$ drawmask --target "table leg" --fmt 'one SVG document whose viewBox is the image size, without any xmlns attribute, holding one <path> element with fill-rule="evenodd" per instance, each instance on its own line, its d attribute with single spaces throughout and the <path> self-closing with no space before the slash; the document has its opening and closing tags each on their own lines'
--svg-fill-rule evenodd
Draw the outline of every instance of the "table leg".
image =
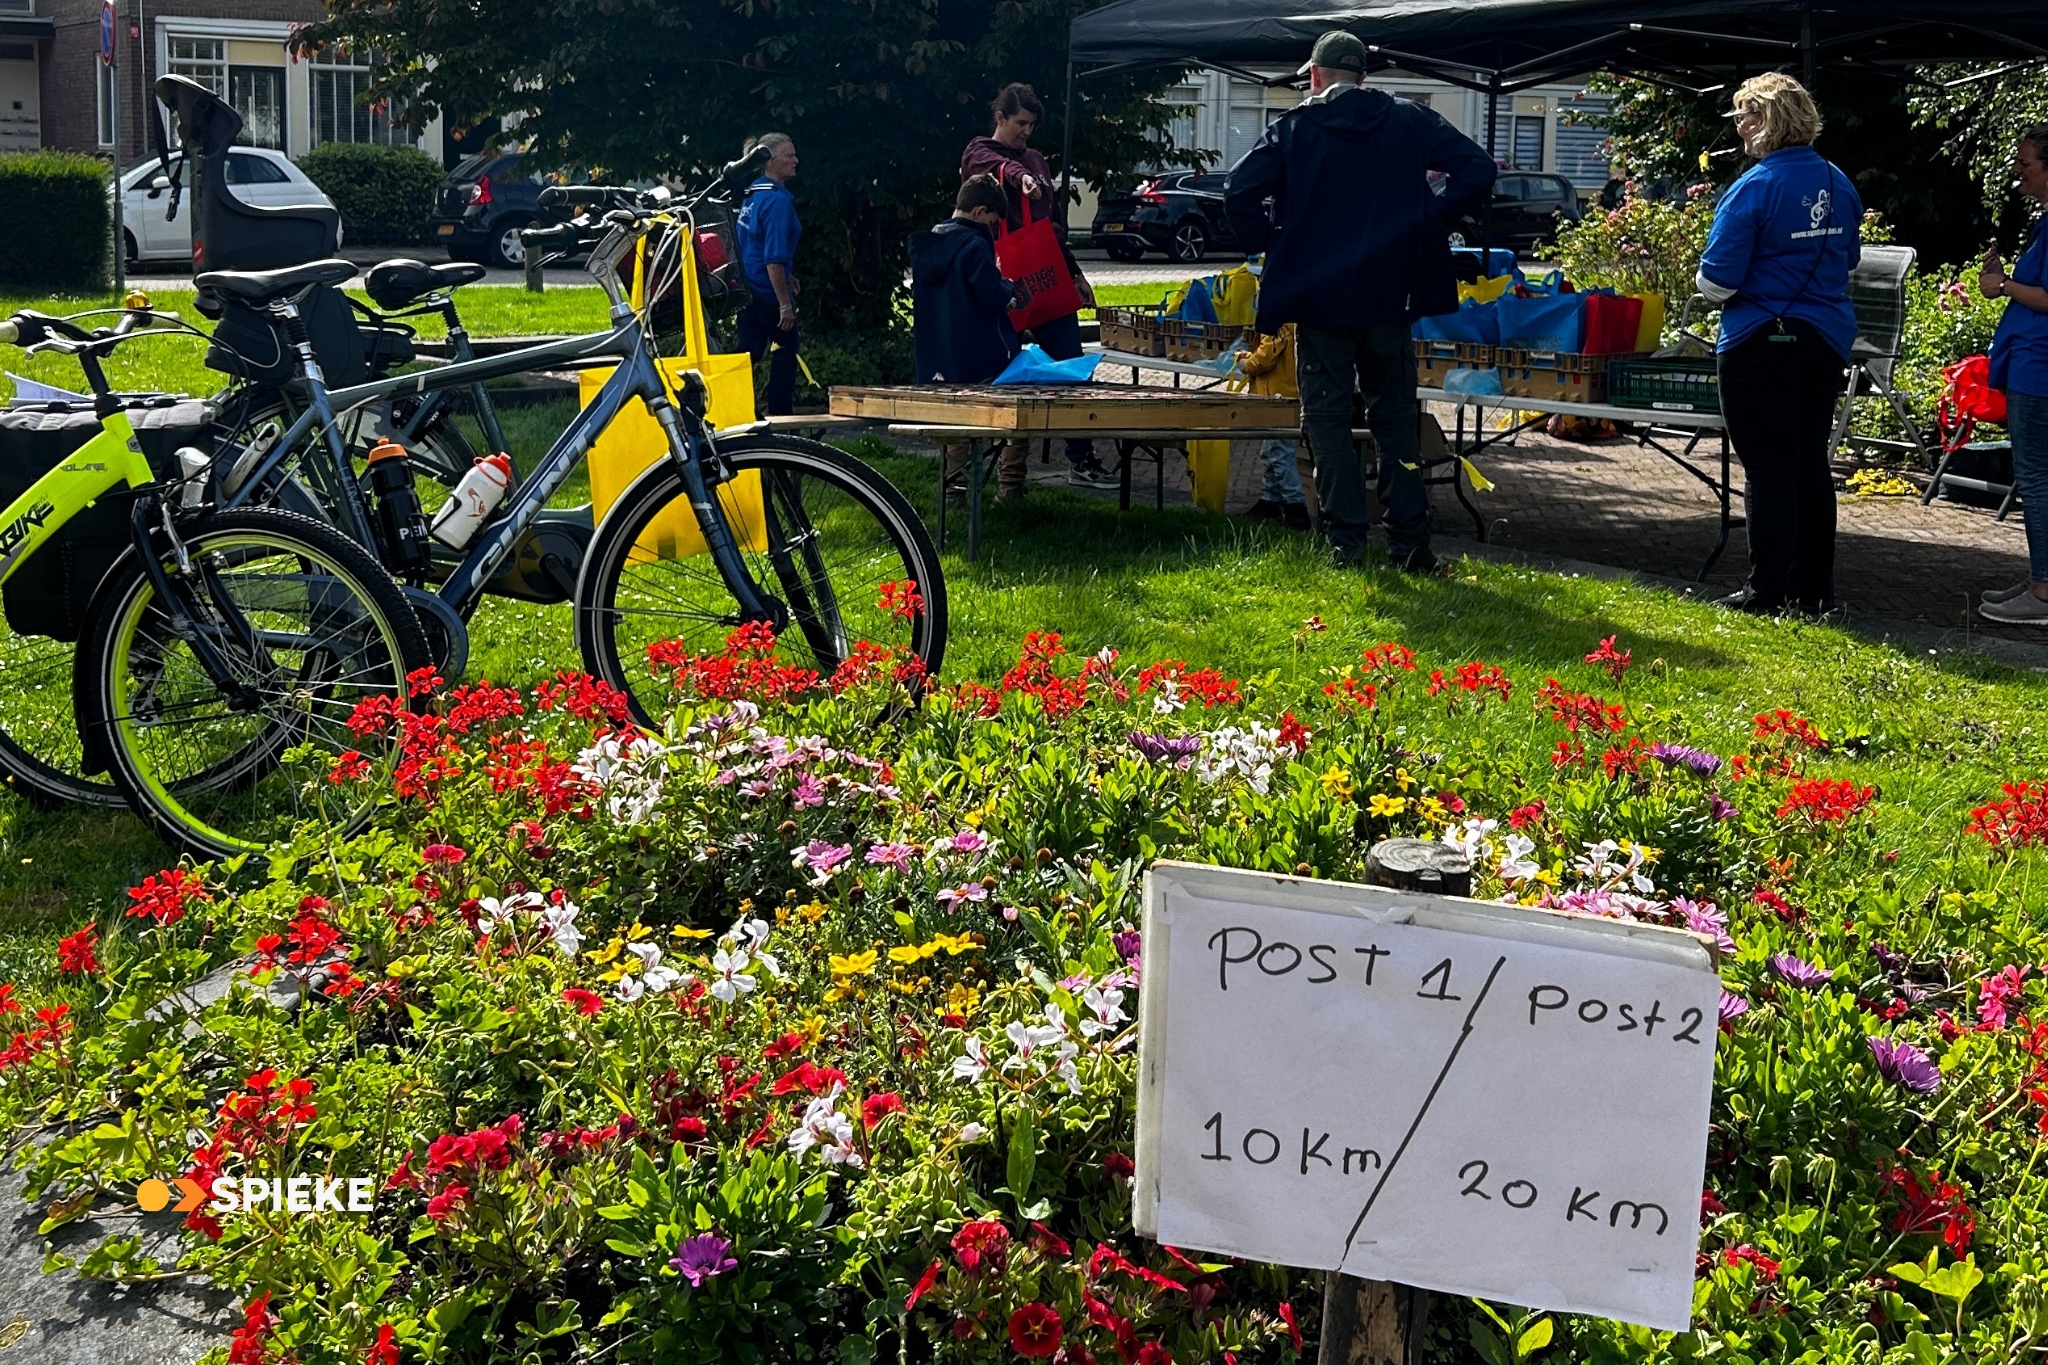
<svg viewBox="0 0 2048 1365">
<path fill-rule="evenodd" d="M 978 560 L 982 519 L 981 496 L 983 479 L 982 460 L 984 452 L 979 441 L 971 441 L 968 445 L 969 480 L 968 503 L 968 542 L 967 557 L 970 562 Z"/>
<path fill-rule="evenodd" d="M 1720 527 L 1718 541 L 1696 577 L 1696 582 L 1703 583 L 1726 549 L 1730 536 L 1732 523 L 1731 510 L 1732 493 L 1731 484 L 1730 443 L 1724 430 L 1721 436 L 1721 474 L 1718 490 L 1720 509 Z"/>
<path fill-rule="evenodd" d="M 936 516 L 936 547 L 940 552 L 944 551 L 947 535 L 947 512 L 948 500 L 947 477 L 947 460 L 945 448 L 941 445 L 939 459 L 938 502 Z"/>
<path fill-rule="evenodd" d="M 1118 441 L 1120 455 L 1119 482 L 1119 511 L 1124 512 L 1130 511 L 1133 479 L 1132 468 L 1133 444 L 1128 441 Z"/>
<path fill-rule="evenodd" d="M 1485 522 L 1480 511 L 1467 496 L 1463 466 L 1460 457 L 1453 456 L 1450 476 L 1454 494 L 1474 523 L 1476 537 L 1481 544 L 1486 543 L 1487 538 Z"/>
<path fill-rule="evenodd" d="M 1163 511 L 1163 475 L 1165 459 L 1165 447 L 1161 446 L 1153 450 L 1155 461 L 1155 509 Z M 1190 462 L 1189 469 L 1190 488 L 1192 492 L 1192 466 Z"/>
</svg>

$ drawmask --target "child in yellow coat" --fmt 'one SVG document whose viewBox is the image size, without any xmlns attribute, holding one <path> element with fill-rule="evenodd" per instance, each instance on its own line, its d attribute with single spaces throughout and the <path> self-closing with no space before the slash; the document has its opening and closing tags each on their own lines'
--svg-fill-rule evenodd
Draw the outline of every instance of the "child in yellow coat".
<svg viewBox="0 0 2048 1365">
<path fill-rule="evenodd" d="M 1261 451 L 1263 482 L 1261 498 L 1244 514 L 1253 519 L 1282 523 L 1293 529 L 1309 529 L 1310 516 L 1296 458 L 1297 440 L 1275 437 L 1266 441 Z M 1276 335 L 1253 335 L 1251 349 L 1240 353 L 1239 366 L 1252 393 L 1298 398 L 1294 349 L 1294 328 L 1292 323 L 1284 325 Z"/>
</svg>

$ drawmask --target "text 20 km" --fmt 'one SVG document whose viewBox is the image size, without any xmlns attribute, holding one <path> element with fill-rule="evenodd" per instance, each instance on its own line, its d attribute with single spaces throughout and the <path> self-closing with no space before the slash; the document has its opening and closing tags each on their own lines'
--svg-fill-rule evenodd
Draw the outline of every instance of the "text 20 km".
<svg viewBox="0 0 2048 1365">
<path fill-rule="evenodd" d="M 1475 1198 L 1516 1210 L 1528 1210 L 1536 1206 L 1542 1196 L 1536 1185 L 1525 1179 L 1513 1179 L 1501 1184 L 1490 1180 L 1490 1164 L 1476 1158 L 1459 1169 L 1458 1178 L 1464 1183 L 1460 1193 L 1462 1197 Z M 1670 1218 L 1663 1206 L 1654 1202 L 1613 1198 L 1605 1209 L 1607 1226 L 1618 1229 L 1625 1211 L 1628 1216 L 1630 1230 L 1646 1227 L 1649 1216 L 1656 1218 L 1654 1234 L 1662 1237 L 1670 1226 Z M 1584 1219 L 1599 1224 L 1602 1216 L 1602 1191 L 1576 1186 L 1566 1204 L 1564 1219 L 1568 1224 Z"/>
<path fill-rule="evenodd" d="M 1625 1033 L 1640 1031 L 1644 1038 L 1656 1038 L 1658 1026 L 1674 1022 L 1661 1012 L 1661 1001 L 1654 1000 L 1648 1010 L 1639 1013 L 1639 1006 L 1624 1001 L 1611 1006 L 1604 1000 L 1589 997 L 1581 1000 L 1573 1013 L 1581 1024 L 1612 1027 L 1615 1031 Z M 1563 986 L 1538 985 L 1529 991 L 1529 1022 L 1533 1027 L 1541 1014 L 1554 1014 L 1561 1018 L 1573 1017 L 1564 1013 L 1571 1004 L 1571 995 Z M 1663 1035 L 1671 1040 L 1698 1045 L 1703 1041 L 1700 1031 L 1705 1021 L 1705 1011 L 1696 1007 L 1685 1007 L 1671 1028 Z"/>
</svg>

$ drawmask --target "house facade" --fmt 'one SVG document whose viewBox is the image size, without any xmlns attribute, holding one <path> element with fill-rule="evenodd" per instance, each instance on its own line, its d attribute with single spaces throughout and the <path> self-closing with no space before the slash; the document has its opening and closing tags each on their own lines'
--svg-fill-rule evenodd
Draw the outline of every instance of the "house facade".
<svg viewBox="0 0 2048 1365">
<path fill-rule="evenodd" d="M 114 0 L 118 69 L 109 70 L 100 59 L 102 0 L 0 0 L 0 150 L 54 148 L 114 156 L 125 166 L 154 153 L 141 112 L 155 109 L 148 93 L 161 73 L 186 75 L 230 101 L 245 120 L 244 142 L 298 157 L 319 143 L 334 141 L 414 145 L 439 159 L 443 141 L 438 119 L 419 136 L 393 124 L 387 110 L 364 100 L 372 78 L 368 62 L 341 55 L 300 56 L 291 52 L 287 41 L 297 29 L 324 16 L 319 0 Z"/>
</svg>

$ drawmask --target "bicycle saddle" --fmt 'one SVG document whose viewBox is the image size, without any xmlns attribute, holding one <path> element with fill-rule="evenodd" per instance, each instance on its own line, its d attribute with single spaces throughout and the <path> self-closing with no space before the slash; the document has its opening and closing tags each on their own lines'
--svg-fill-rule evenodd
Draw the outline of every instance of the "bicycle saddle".
<svg viewBox="0 0 2048 1365">
<path fill-rule="evenodd" d="M 346 260 L 328 259 L 263 271 L 213 271 L 197 275 L 194 282 L 199 289 L 210 289 L 254 304 L 291 294 L 316 285 L 341 285 L 355 275 L 356 267 Z"/>
<path fill-rule="evenodd" d="M 487 273 L 482 265 L 463 262 L 451 262 L 430 266 L 408 257 L 383 262 L 371 268 L 366 277 L 366 292 L 377 306 L 387 310 L 401 308 L 428 294 L 448 290 L 482 279 Z"/>
</svg>

